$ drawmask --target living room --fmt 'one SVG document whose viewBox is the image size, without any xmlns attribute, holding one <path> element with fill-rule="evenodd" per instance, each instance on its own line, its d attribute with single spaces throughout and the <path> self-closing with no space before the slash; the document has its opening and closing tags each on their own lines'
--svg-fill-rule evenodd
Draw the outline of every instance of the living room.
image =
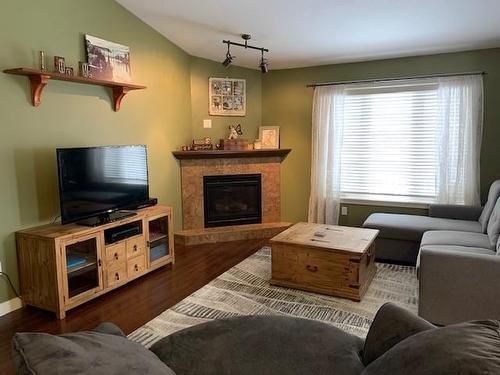
<svg viewBox="0 0 500 375">
<path fill-rule="evenodd" d="M 218 1 L 194 2 L 120 0 L 116 1 L 5 0 L 0 15 L 1 70 L 0 79 L 2 202 L 0 237 L 0 373 L 187 373 L 392 373 L 500 373 L 499 342 L 489 334 L 499 328 L 500 308 L 496 285 L 500 226 L 499 180 L 500 92 L 500 4 L 493 1 L 423 1 L 417 2 L 361 1 L 273 2 L 269 4 Z M 63 205 L 68 174 L 83 169 L 80 164 L 63 171 L 63 150 L 84 150 L 122 157 L 127 166 L 134 160 L 147 177 L 147 204 L 129 217 L 91 227 L 74 223 L 92 215 L 72 215 Z M 217 224 L 208 215 L 209 182 L 216 187 L 223 178 L 244 175 L 255 179 L 256 216 L 249 201 L 238 201 L 246 221 Z M 76 301 L 65 273 L 69 256 L 60 249 L 94 238 L 96 277 L 93 290 Z M 102 78 L 91 60 L 90 44 L 104 43 L 105 48 L 126 48 L 126 78 Z M 104 335 L 110 356 L 124 359 L 114 369 L 86 344 L 59 334 Z M 406 365 L 423 360 L 398 354 L 402 352 L 439 352 L 436 364 L 425 361 L 427 369 Z M 76 350 L 63 361 L 42 359 L 57 357 L 59 339 Z M 84 348 L 96 364 L 87 368 L 76 354 Z M 228 84 L 233 92 L 229 108 L 218 90 Z M 437 343 L 456 340 L 454 357 Z M 159 240 L 160 260 L 155 263 L 151 244 Z M 356 354 L 347 365 L 341 347 Z M 176 352 L 171 347 L 192 348 L 190 354 Z M 124 255 L 123 269 L 110 266 Z M 143 356 L 126 362 L 130 350 Z M 369 346 L 380 351 L 367 360 Z M 489 354 L 480 358 L 471 345 Z M 46 342 L 32 332 L 50 334 Z M 414 337 L 428 334 L 424 345 Z M 460 361 L 462 372 L 451 364 Z M 103 322 L 100 332 L 90 332 Z M 236 332 L 229 338 L 220 332 Z"/>
</svg>

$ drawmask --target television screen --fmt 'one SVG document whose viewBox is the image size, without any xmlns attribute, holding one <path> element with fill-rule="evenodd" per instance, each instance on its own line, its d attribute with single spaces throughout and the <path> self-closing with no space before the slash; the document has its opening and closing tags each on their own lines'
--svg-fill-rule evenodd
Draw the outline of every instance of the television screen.
<svg viewBox="0 0 500 375">
<path fill-rule="evenodd" d="M 149 199 L 149 193 L 147 159 L 147 150 L 145 145 L 132 145 L 128 146 L 116 146 L 81 148 L 71 148 L 57 149 L 61 218 L 62 224 L 65 224 L 100 215 L 118 210 L 137 207 Z"/>
</svg>

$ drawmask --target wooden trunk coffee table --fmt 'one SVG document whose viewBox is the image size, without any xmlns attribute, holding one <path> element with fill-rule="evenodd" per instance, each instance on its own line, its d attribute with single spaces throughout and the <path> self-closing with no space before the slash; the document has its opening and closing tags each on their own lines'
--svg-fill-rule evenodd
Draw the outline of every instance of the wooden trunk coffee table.
<svg viewBox="0 0 500 375">
<path fill-rule="evenodd" d="M 271 239 L 272 255 L 272 275 L 271 284 L 299 289 L 346 298 L 357 301 L 361 300 L 376 272 L 374 260 L 375 248 L 374 240 L 378 234 L 379 230 L 307 223 L 297 223 Z"/>
</svg>

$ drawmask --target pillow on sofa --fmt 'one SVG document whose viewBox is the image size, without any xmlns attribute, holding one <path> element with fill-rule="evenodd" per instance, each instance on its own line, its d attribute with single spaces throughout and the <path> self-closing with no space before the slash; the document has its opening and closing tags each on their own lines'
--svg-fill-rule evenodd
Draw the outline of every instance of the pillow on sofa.
<svg viewBox="0 0 500 375">
<path fill-rule="evenodd" d="M 119 328 L 109 323 L 98 327 L 98 332 L 83 332 L 64 334 L 58 336 L 44 333 L 16 333 L 12 341 L 14 359 L 18 375 L 70 374 L 74 375 L 85 374 L 99 375 L 122 374 L 157 375 L 176 375 L 173 371 L 163 363 L 151 352 L 142 346 L 129 340 L 125 337 L 121 336 Z"/>
<path fill-rule="evenodd" d="M 500 235 L 500 197 L 496 203 L 494 207 L 493 211 L 490 217 L 487 228 L 487 232 L 490 242 L 492 248 L 495 248 Z"/>
<path fill-rule="evenodd" d="M 406 338 L 420 332 L 436 328 L 434 325 L 412 313 L 392 303 L 385 303 L 378 311 L 369 329 L 364 345 L 362 360 L 365 366 L 369 364 L 395 345 Z"/>
<path fill-rule="evenodd" d="M 358 337 L 349 334 L 331 325 L 321 322 L 298 318 L 282 316 L 258 316 L 244 316 L 210 321 L 178 331 L 156 342 L 151 349 L 159 358 L 176 372 L 185 375 L 254 375 L 277 374 L 296 375 L 317 374 L 354 375 L 360 374 L 364 368 L 360 357 L 363 341 Z"/>
<path fill-rule="evenodd" d="M 395 374 L 416 375 L 438 374 L 442 375 L 471 374 L 500 374 L 500 322 L 491 320 L 462 323 L 424 331 L 409 337 L 394 346 L 373 362 L 363 371 L 361 375 L 391 375 Z"/>
<path fill-rule="evenodd" d="M 492 212 L 495 205 L 497 201 L 500 196 L 500 180 L 496 180 L 491 184 L 488 195 L 487 201 L 480 216 L 478 220 L 481 224 L 483 233 L 486 233 L 488 223 Z"/>
</svg>

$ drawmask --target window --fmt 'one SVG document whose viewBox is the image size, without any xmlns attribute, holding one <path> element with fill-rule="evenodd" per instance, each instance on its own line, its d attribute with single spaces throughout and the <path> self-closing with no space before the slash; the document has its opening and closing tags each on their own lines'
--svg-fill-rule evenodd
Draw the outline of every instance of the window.
<svg viewBox="0 0 500 375">
<path fill-rule="evenodd" d="M 312 120 L 312 143 L 311 188 L 308 219 L 312 222 L 337 224 L 340 199 L 359 199 L 372 201 L 479 205 L 479 159 L 482 137 L 483 109 L 483 84 L 481 75 L 473 74 L 421 79 L 396 80 L 381 82 L 325 85 L 314 89 Z"/>
<path fill-rule="evenodd" d="M 424 84 L 413 86 L 378 87 L 347 90 L 345 95 L 343 139 L 341 151 L 341 167 L 340 188 L 342 197 L 388 201 L 430 202 L 436 199 L 436 182 L 438 158 L 438 121 L 439 112 L 437 84 Z"/>
</svg>

